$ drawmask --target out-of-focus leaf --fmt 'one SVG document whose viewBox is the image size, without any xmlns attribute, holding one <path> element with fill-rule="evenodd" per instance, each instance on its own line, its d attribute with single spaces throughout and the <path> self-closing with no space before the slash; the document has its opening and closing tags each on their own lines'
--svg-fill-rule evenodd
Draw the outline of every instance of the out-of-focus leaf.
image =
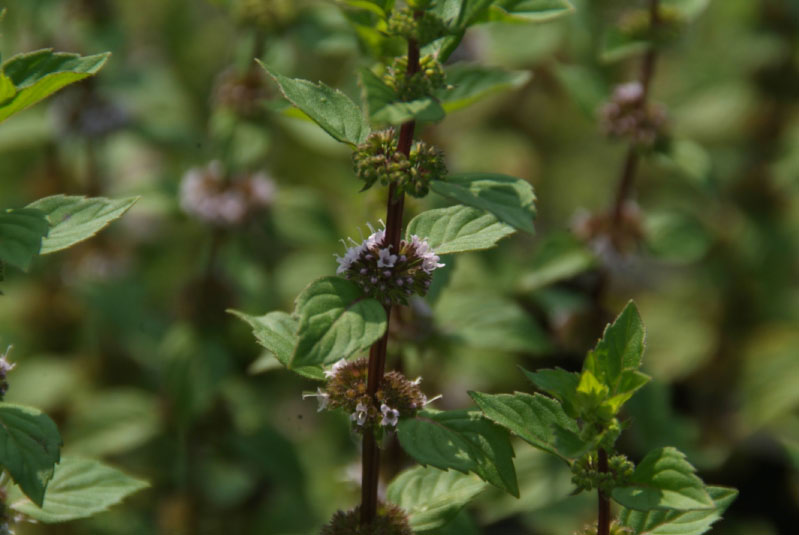
<svg viewBox="0 0 799 535">
<path fill-rule="evenodd" d="M 431 182 L 431 188 L 434 192 L 457 201 L 463 204 L 485 210 L 491 213 L 500 220 L 518 229 L 534 233 L 533 221 L 536 215 L 535 202 L 536 198 L 531 185 L 527 181 L 510 176 L 492 173 L 461 173 L 447 176 L 445 180 Z"/>
<path fill-rule="evenodd" d="M 77 196 L 56 195 L 40 199 L 28 205 L 27 209 L 36 209 L 44 213 L 50 225 L 50 229 L 46 237 L 42 241 L 40 254 L 47 254 L 62 250 L 93 236 L 113 221 L 121 217 L 137 201 L 139 197 L 132 197 L 120 199 L 110 199 L 101 197 L 89 198 Z"/>
<path fill-rule="evenodd" d="M 31 500 L 38 505 L 42 504 L 48 483 L 52 479 L 55 465 L 60 459 L 61 438 L 55 423 L 45 414 L 35 408 L 0 402 L 0 465 L 6 469 L 14 481 Z"/>
<path fill-rule="evenodd" d="M 444 471 L 430 467 L 415 467 L 399 474 L 387 488 L 386 495 L 388 501 L 401 507 L 407 514 L 411 528 L 416 532 L 427 531 L 445 526 L 456 516 L 461 509 L 486 487 L 486 483 L 473 475 L 450 471 Z"/>
<path fill-rule="evenodd" d="M 32 260 L 40 251 L 43 237 L 47 235 L 49 225 L 44 213 L 35 209 L 25 208 L 16 210 L 8 210 L 0 214 L 0 260 L 25 270 L 29 267 Z"/>
<path fill-rule="evenodd" d="M 306 80 L 288 78 L 275 72 L 265 65 L 261 64 L 264 68 L 277 82 L 285 98 L 307 115 L 336 140 L 353 145 L 361 144 L 371 131 L 360 108 L 346 95 L 321 83 L 315 84 Z"/>
<path fill-rule="evenodd" d="M 104 65 L 111 53 L 82 57 L 76 54 L 52 52 L 51 48 L 12 56 L 2 63 L 2 72 L 15 87 L 14 95 L 0 103 L 0 122 L 47 97 L 65 86 L 96 74 Z M 11 93 L 5 81 L 5 93 L 7 97 Z"/>
<path fill-rule="evenodd" d="M 120 502 L 130 495 L 149 486 L 147 482 L 131 477 L 116 469 L 94 460 L 64 457 L 57 467 L 48 488 L 43 504 L 37 506 L 21 493 L 17 487 L 11 487 L 8 492 L 8 507 L 35 520 L 46 523 L 59 523 L 91 516 L 103 511 Z"/>
<path fill-rule="evenodd" d="M 456 64 L 446 68 L 447 84 L 452 88 L 440 90 L 437 95 L 443 106 L 444 110 L 448 113 L 464 108 L 477 101 L 499 91 L 521 87 L 531 78 L 531 73 L 527 71 L 510 71 L 473 64 Z"/>
<path fill-rule="evenodd" d="M 700 260 L 711 246 L 712 238 L 699 220 L 690 215 L 672 212 L 655 212 L 647 215 L 645 222 L 646 244 L 653 254 L 662 259 L 678 263 L 688 263 Z"/>
<path fill-rule="evenodd" d="M 693 511 L 651 511 L 643 512 L 624 508 L 619 514 L 618 520 L 621 525 L 632 529 L 636 535 L 701 535 L 707 532 L 716 521 L 720 520 L 723 513 L 738 495 L 738 490 L 722 487 L 707 487 L 707 491 L 713 501 L 714 505 L 713 509 Z"/>
<path fill-rule="evenodd" d="M 567 0 L 495 0 L 489 13 L 489 20 L 503 22 L 517 22 L 524 23 L 543 22 L 551 20 L 570 14 L 574 11 L 574 6 Z"/>
<path fill-rule="evenodd" d="M 315 190 L 307 189 L 281 188 L 278 193 L 276 201 L 272 209 L 272 219 L 278 231 L 285 240 L 302 245 L 330 244 L 338 239 L 335 222 L 331 216 L 325 201 Z"/>
<path fill-rule="evenodd" d="M 446 208 L 429 210 L 420 214 L 409 222 L 406 233 L 408 237 L 415 235 L 425 238 L 436 253 L 440 255 L 493 248 L 499 240 L 515 232 L 514 228 L 500 221 L 493 215 L 482 210 L 461 205 Z"/>
<path fill-rule="evenodd" d="M 610 91 L 606 84 L 601 78 L 598 73 L 586 67 L 579 65 L 558 64 L 553 72 L 571 97 L 587 116 L 594 118 L 601 104 L 608 98 Z"/>
<path fill-rule="evenodd" d="M 463 473 L 472 472 L 485 481 L 518 497 L 518 485 L 513 464 L 513 451 L 506 431 L 483 417 L 480 413 L 462 410 L 442 412 L 427 410 L 419 413 L 416 418 L 401 420 L 397 432 L 400 443 L 405 451 L 418 462 L 423 465 L 430 465 L 443 470 L 453 469 Z"/>
<path fill-rule="evenodd" d="M 711 176 L 712 166 L 712 161 L 707 151 L 699 144 L 687 139 L 676 138 L 670 140 L 664 151 L 658 153 L 660 161 L 669 166 L 678 170 L 683 175 L 687 177 L 696 184 L 704 188 L 708 187 Z"/>
<path fill-rule="evenodd" d="M 297 297 L 295 314 L 299 317 L 298 339 L 289 364 L 290 369 L 327 364 L 343 358 L 347 358 L 356 352 L 367 348 L 384 334 L 386 327 L 386 315 L 383 306 L 376 300 L 365 296 L 357 285 L 345 279 L 337 277 L 326 277 L 313 282 Z"/>
<path fill-rule="evenodd" d="M 596 257 L 584 244 L 568 233 L 552 233 L 545 237 L 531 260 L 532 271 L 522 277 L 519 283 L 520 292 L 528 293 L 548 285 L 571 278 L 592 268 L 596 265 Z"/>
<path fill-rule="evenodd" d="M 628 485 L 613 489 L 612 498 L 626 508 L 638 511 L 667 510 L 685 511 L 714 509 L 715 503 L 708 493 L 701 479 L 695 475 L 695 469 L 680 451 L 670 446 L 652 451 L 637 465 Z"/>
</svg>

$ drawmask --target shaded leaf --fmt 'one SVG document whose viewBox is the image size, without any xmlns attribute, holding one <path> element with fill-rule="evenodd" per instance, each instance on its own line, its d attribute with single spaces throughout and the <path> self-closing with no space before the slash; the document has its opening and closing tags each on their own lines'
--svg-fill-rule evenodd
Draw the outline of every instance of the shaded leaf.
<svg viewBox="0 0 799 535">
<path fill-rule="evenodd" d="M 34 257 L 40 252 L 43 238 L 49 230 L 49 225 L 44 213 L 35 209 L 26 208 L 15 210 L 8 210 L 0 214 L 0 260 L 18 267 L 26 271 Z"/>
<path fill-rule="evenodd" d="M 712 509 L 693 511 L 651 511 L 643 512 L 623 508 L 618 517 L 619 523 L 623 526 L 631 528 L 636 535 L 701 535 L 709 530 L 713 523 L 719 520 L 724 512 L 738 495 L 738 491 L 732 488 L 718 487 L 707 487 L 707 491 L 713 501 L 714 505 Z"/>
<path fill-rule="evenodd" d="M 527 71 L 510 71 L 473 64 L 457 64 L 446 68 L 447 84 L 451 88 L 438 91 L 436 95 L 442 103 L 444 110 L 448 113 L 461 109 L 492 94 L 503 90 L 521 87 L 531 78 L 531 73 Z"/>
<path fill-rule="evenodd" d="M 567 0 L 496 0 L 491 7 L 490 15 L 488 20 L 504 22 L 520 22 L 524 23 L 549 21 L 572 13 L 574 9 L 573 5 Z"/>
</svg>

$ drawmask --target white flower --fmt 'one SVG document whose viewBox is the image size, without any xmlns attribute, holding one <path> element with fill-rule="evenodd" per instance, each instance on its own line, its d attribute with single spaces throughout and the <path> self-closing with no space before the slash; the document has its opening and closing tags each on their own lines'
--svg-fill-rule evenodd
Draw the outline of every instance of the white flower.
<svg viewBox="0 0 799 535">
<path fill-rule="evenodd" d="M 429 274 L 436 269 L 446 266 L 442 263 L 439 263 L 440 257 L 434 253 L 425 239 L 420 238 L 416 235 L 413 235 L 411 241 L 411 246 L 415 248 L 416 253 L 422 260 L 422 269 Z"/>
<path fill-rule="evenodd" d="M 363 251 L 363 245 L 358 245 L 353 247 L 348 248 L 344 256 L 343 257 L 336 255 L 336 259 L 339 264 L 336 273 L 338 276 L 345 272 L 350 268 L 351 264 L 357 260 Z"/>
<path fill-rule="evenodd" d="M 0 377 L 5 377 L 10 370 L 15 369 L 16 363 L 11 363 L 6 359 L 13 348 L 13 345 L 9 345 L 6 351 L 0 358 Z"/>
<path fill-rule="evenodd" d="M 329 402 L 329 395 L 320 388 L 317 388 L 316 393 L 312 393 L 308 392 L 302 394 L 302 398 L 305 399 L 311 397 L 316 397 L 319 403 L 318 412 L 323 411 L 327 406 Z"/>
<path fill-rule="evenodd" d="M 351 414 L 350 419 L 356 422 L 358 426 L 363 426 L 366 420 L 368 415 L 367 410 L 367 406 L 360 402 L 356 406 L 356 411 Z"/>
<path fill-rule="evenodd" d="M 397 425 L 400 413 L 399 411 L 390 407 L 384 403 L 380 408 L 383 417 L 380 423 L 381 426 L 391 426 L 393 427 Z"/>
<path fill-rule="evenodd" d="M 323 371 L 325 378 L 329 379 L 335 376 L 341 368 L 343 368 L 347 363 L 346 359 L 341 359 L 335 363 L 330 370 Z"/>
<path fill-rule="evenodd" d="M 642 98 L 644 92 L 643 85 L 637 81 L 622 84 L 616 87 L 614 91 L 614 99 L 625 102 L 631 102 L 636 101 Z"/>
<path fill-rule="evenodd" d="M 390 252 L 390 246 L 387 248 L 381 248 L 378 254 L 379 258 L 378 259 L 377 265 L 379 268 L 388 267 L 394 267 L 397 260 L 397 255 L 392 255 Z"/>
<path fill-rule="evenodd" d="M 255 203 L 263 206 L 267 206 L 271 204 L 274 198 L 276 191 L 276 187 L 275 182 L 264 173 L 260 172 L 251 177 L 249 184 L 252 201 Z"/>
</svg>

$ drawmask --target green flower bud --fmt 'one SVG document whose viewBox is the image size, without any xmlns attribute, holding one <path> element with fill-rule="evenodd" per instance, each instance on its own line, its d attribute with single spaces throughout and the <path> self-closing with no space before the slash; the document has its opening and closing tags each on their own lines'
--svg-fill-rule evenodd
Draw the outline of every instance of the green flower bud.
<svg viewBox="0 0 799 535">
<path fill-rule="evenodd" d="M 391 15 L 388 21 L 388 27 L 387 34 L 394 36 L 398 36 L 408 40 L 415 40 L 419 46 L 424 46 L 435 40 L 440 38 L 447 34 L 447 28 L 445 22 L 433 14 L 428 12 L 422 12 L 418 17 L 414 16 L 414 11 L 420 11 L 427 8 L 419 8 L 409 7 L 403 9 L 395 10 Z"/>
<path fill-rule="evenodd" d="M 435 90 L 445 86 L 446 82 L 446 77 L 443 67 L 433 55 L 424 55 L 419 62 L 420 70 L 409 77 L 407 73 L 407 56 L 397 57 L 383 76 L 384 83 L 395 91 L 402 101 L 410 101 L 433 95 Z"/>
</svg>

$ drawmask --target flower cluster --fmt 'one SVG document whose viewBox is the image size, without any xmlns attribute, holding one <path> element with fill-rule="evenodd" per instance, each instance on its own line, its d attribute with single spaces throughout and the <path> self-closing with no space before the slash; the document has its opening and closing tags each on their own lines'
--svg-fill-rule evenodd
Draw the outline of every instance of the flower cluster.
<svg viewBox="0 0 799 535">
<path fill-rule="evenodd" d="M 397 371 L 390 371 L 384 375 L 380 387 L 373 398 L 367 394 L 368 358 L 349 362 L 342 360 L 335 364 L 331 370 L 324 372 L 327 379 L 324 388 L 319 387 L 315 393 L 305 393 L 303 397 L 316 397 L 319 403 L 319 410 L 330 409 L 341 409 L 350 414 L 352 425 L 359 432 L 377 428 L 390 429 L 396 427 L 400 418 L 406 418 L 414 416 L 418 410 L 430 402 L 419 388 L 420 378 L 411 382 Z"/>
<path fill-rule="evenodd" d="M 649 148 L 653 146 L 663 132 L 667 119 L 665 110 L 662 106 L 646 103 L 644 88 L 640 82 L 630 82 L 616 87 L 610 101 L 603 105 L 600 111 L 600 121 L 602 130 L 610 137 L 631 139 L 636 145 Z"/>
<path fill-rule="evenodd" d="M 257 27 L 269 29 L 282 26 L 292 18 L 296 13 L 295 0 L 236 0 L 232 7 L 234 17 L 238 23 Z"/>
<path fill-rule="evenodd" d="M 353 246 L 348 248 L 344 256 L 337 256 L 338 267 L 337 274 L 357 283 L 367 295 L 375 298 L 385 305 L 406 304 L 408 296 L 415 294 L 425 296 L 432 281 L 432 272 L 444 265 L 425 240 L 413 235 L 410 241 L 402 240 L 396 254 L 392 250 L 392 245 L 386 245 L 385 229 L 376 231 L 370 226 L 373 233 L 360 244 L 350 239 Z"/>
<path fill-rule="evenodd" d="M 383 76 L 384 83 L 393 89 L 401 101 L 411 101 L 432 95 L 434 91 L 445 86 L 446 82 L 446 76 L 442 66 L 435 56 L 427 54 L 419 59 L 419 71 L 409 76 L 407 73 L 408 63 L 407 55 L 396 58 Z"/>
<path fill-rule="evenodd" d="M 226 179 L 221 163 L 213 160 L 207 167 L 190 169 L 183 177 L 180 188 L 180 204 L 185 212 L 211 224 L 225 226 L 240 224 L 250 215 L 272 204 L 276 189 L 274 182 L 264 173 L 247 174 L 230 179 Z"/>
<path fill-rule="evenodd" d="M 608 472 L 599 472 L 597 465 L 597 459 L 595 455 L 590 454 L 582 457 L 572 465 L 572 482 L 581 490 L 589 490 L 597 488 L 607 495 L 616 487 L 623 486 L 628 482 L 634 471 L 634 464 L 623 455 L 613 455 L 608 459 Z"/>
<path fill-rule="evenodd" d="M 653 27 L 649 9 L 636 9 L 630 10 L 623 14 L 618 24 L 619 31 L 630 39 L 650 41 L 657 43 L 666 42 L 678 37 L 685 22 L 683 15 L 674 6 L 661 4 L 658 8 L 657 24 Z"/>
<path fill-rule="evenodd" d="M 396 184 L 398 193 L 406 193 L 415 197 L 424 197 L 429 191 L 429 185 L 432 180 L 443 180 L 447 173 L 443 153 L 437 148 L 420 141 L 413 143 L 408 157 L 399 150 L 394 128 L 390 128 L 369 135 L 366 141 L 353 152 L 353 162 L 356 175 L 365 183 L 362 191 L 368 189 L 378 181 L 383 185 Z"/>
<path fill-rule="evenodd" d="M 14 363 L 10 363 L 7 358 L 13 346 L 9 346 L 6 350 L 6 352 L 0 356 L 0 401 L 2 401 L 9 387 L 7 380 L 7 374 L 17 365 Z"/>
<path fill-rule="evenodd" d="M 404 511 L 395 505 L 379 503 L 376 518 L 369 525 L 362 525 L 360 521 L 360 505 L 349 511 L 337 511 L 328 524 L 322 528 L 320 535 L 411 535 L 412 531 L 407 517 Z"/>
<path fill-rule="evenodd" d="M 249 117 L 256 113 L 261 103 L 268 95 L 263 70 L 259 68 L 251 68 L 243 73 L 233 67 L 222 72 L 217 78 L 213 92 L 213 101 L 219 106 L 233 110 L 237 114 L 244 117 Z"/>
<path fill-rule="evenodd" d="M 387 32 L 389 35 L 402 37 L 408 40 L 415 40 L 420 46 L 424 46 L 437 39 L 446 35 L 447 31 L 446 24 L 440 18 L 429 12 L 423 11 L 424 7 L 406 7 L 406 8 L 394 10 L 388 21 L 388 28 Z M 418 17 L 413 14 L 416 10 L 422 11 Z"/>
</svg>

